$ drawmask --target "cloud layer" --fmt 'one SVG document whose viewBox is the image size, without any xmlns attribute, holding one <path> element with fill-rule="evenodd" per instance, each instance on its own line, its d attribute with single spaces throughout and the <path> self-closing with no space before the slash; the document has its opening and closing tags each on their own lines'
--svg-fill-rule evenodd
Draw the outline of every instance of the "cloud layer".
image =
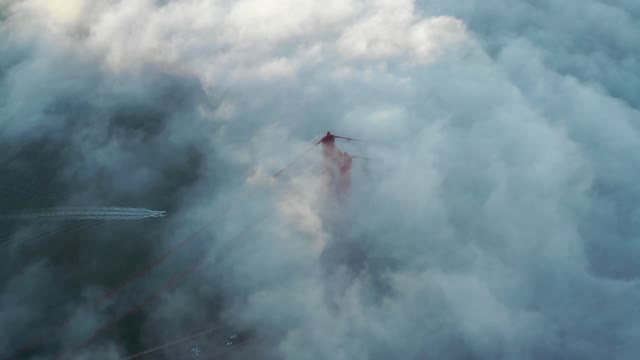
<svg viewBox="0 0 640 360">
<path fill-rule="evenodd" d="M 81 343 L 102 325 L 165 284 L 205 252 L 210 260 L 198 274 L 75 354 L 80 358 L 117 358 L 217 323 L 255 332 L 245 350 L 226 354 L 236 358 L 331 359 L 446 358 L 569 359 L 636 358 L 638 329 L 634 306 L 640 296 L 636 199 L 640 198 L 637 169 L 640 158 L 638 75 L 640 8 L 630 1 L 452 2 L 434 0 L 252 1 L 159 0 L 123 1 L 74 0 L 58 4 L 42 0 L 0 1 L 0 130 L 4 188 L 26 187 L 57 196 L 47 206 L 132 206 L 168 211 L 168 218 L 139 225 L 107 226 L 9 244 L 2 249 L 0 272 L 0 351 L 8 353 L 61 319 L 72 318 L 71 324 L 30 353 L 35 358 L 50 358 Z M 311 155 L 276 182 L 268 177 L 305 149 L 314 138 L 328 130 L 372 142 L 339 144 L 347 151 L 375 159 L 354 165 L 353 190 L 346 204 L 334 205 L 319 175 L 318 154 Z M 107 304 L 95 306 L 91 300 L 207 221 L 214 221 L 205 236 Z M 44 224 L 2 224 L 2 235 L 38 232 Z M 3 202 L 2 210 L 35 207 L 16 196 Z M 199 342 L 204 352 L 216 353 L 221 337 Z M 181 350 L 165 357 L 191 356 Z"/>
</svg>

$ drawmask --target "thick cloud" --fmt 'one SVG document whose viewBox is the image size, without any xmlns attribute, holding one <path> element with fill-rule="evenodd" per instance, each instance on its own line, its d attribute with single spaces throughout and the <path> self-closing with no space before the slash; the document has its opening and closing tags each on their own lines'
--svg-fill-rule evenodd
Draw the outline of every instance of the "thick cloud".
<svg viewBox="0 0 640 360">
<path fill-rule="evenodd" d="M 121 1 L 75 0 L 58 4 L 41 0 L 0 2 L 0 133 L 3 145 L 3 211 L 39 206 L 86 205 L 138 206 L 169 211 L 170 218 L 123 225 L 113 224 L 6 243 L 1 251 L 0 350 L 8 353 L 62 319 L 71 318 L 70 324 L 26 355 L 47 358 L 84 342 L 95 330 L 160 288 L 206 253 L 208 261 L 198 272 L 75 354 L 80 358 L 118 358 L 218 323 L 226 329 L 250 330 L 249 343 L 226 356 L 297 359 L 552 358 L 564 359 L 637 358 L 635 302 L 640 298 L 636 199 L 640 198 L 636 168 L 640 160 L 638 73 L 640 8 L 631 1 L 470 2 L 389 0 L 309 1 Z M 346 151 L 375 159 L 354 165 L 353 188 L 347 203 L 336 205 L 328 194 L 314 153 L 275 181 L 269 177 L 327 130 L 372 141 L 340 144 Z M 92 300 L 210 220 L 213 224 L 202 237 L 104 305 Z M 51 224 L 3 224 L 2 235 L 38 233 Z M 216 354 L 225 338 L 217 335 L 196 342 L 205 353 Z M 167 358 L 191 356 L 186 348 L 166 350 Z M 17 197 L 15 187 L 31 191 L 32 196 Z M 54 198 L 33 196 L 35 191 L 53 194 Z"/>
</svg>

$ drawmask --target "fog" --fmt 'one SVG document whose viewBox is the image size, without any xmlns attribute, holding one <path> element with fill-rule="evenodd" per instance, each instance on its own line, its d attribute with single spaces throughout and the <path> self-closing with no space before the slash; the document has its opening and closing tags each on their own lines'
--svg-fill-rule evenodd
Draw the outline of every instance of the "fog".
<svg viewBox="0 0 640 360">
<path fill-rule="evenodd" d="M 159 358 L 233 358 L 296 359 L 636 359 L 639 352 L 636 304 L 640 297 L 639 232 L 640 166 L 639 107 L 640 7 L 631 1 L 515 1 L 303 0 L 172 0 L 102 1 L 0 0 L 0 216 L 33 209 L 124 207 L 167 211 L 167 216 L 131 222 L 90 223 L 30 221 L 0 222 L 0 356 L 29 359 L 119 359 L 218 326 L 220 330 L 153 353 Z M 366 141 L 338 142 L 338 148 L 371 160 L 354 160 L 351 191 L 337 202 L 322 173 L 319 146 L 276 178 L 271 177 L 328 131 Z M 225 347 L 228 336 L 238 331 L 246 341 Z"/>
</svg>

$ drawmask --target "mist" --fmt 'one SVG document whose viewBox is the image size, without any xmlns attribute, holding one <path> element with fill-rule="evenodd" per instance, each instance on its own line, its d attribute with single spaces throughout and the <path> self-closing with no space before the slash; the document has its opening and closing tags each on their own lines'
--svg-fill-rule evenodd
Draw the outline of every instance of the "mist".
<svg viewBox="0 0 640 360">
<path fill-rule="evenodd" d="M 640 300 L 639 229 L 640 165 L 639 107 L 640 7 L 630 1 L 469 1 L 462 3 L 433 0 L 264 1 L 182 0 L 99 1 L 0 0 L 0 214 L 42 214 L 49 209 L 141 208 L 167 212 L 167 216 L 134 221 L 79 224 L 73 215 L 56 224 L 37 217 L 0 223 L 0 249 L 0 357 L 32 359 L 122 359 L 151 348 L 157 358 L 296 359 L 636 359 L 639 353 L 636 301 Z M 354 160 L 350 193 L 336 202 L 323 174 L 318 147 L 277 177 L 272 177 L 327 132 L 364 140 L 338 142 L 339 149 L 370 160 Z M 232 334 L 241 334 L 242 342 L 226 344 Z"/>
</svg>

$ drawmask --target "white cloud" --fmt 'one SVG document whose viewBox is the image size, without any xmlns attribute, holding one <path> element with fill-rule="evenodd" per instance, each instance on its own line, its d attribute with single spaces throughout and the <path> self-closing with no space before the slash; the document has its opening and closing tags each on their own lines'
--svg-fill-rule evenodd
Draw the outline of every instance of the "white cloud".
<svg viewBox="0 0 640 360">
<path fill-rule="evenodd" d="M 636 101 L 625 80 L 635 83 L 637 11 L 628 10 L 629 3 L 602 4 L 552 1 L 541 4 L 482 2 L 360 0 L 332 1 L 215 1 L 191 0 L 160 2 L 150 1 L 91 2 L 59 11 L 57 24 L 32 1 L 15 3 L 5 33 L 20 34 L 17 41 L 32 49 L 2 80 L 2 110 L 11 120 L 4 136 L 64 128 L 71 114 L 51 111 L 52 104 L 79 98 L 101 110 L 115 92 L 171 114 L 166 130 L 171 142 L 198 146 L 207 156 L 199 188 L 224 182 L 224 194 L 192 194 L 194 217 L 203 217 L 202 203 L 210 197 L 215 200 L 210 211 L 226 215 L 216 234 L 226 235 L 245 223 L 243 210 L 224 212 L 229 203 L 247 205 L 249 215 L 262 208 L 275 217 L 244 241 L 230 244 L 224 262 L 226 298 L 236 301 L 225 310 L 226 318 L 277 336 L 266 350 L 288 358 L 545 358 L 552 357 L 599 358 L 616 352 L 633 354 L 637 320 L 616 297 L 638 298 L 637 289 L 618 280 L 617 275 L 634 284 L 640 271 L 634 259 L 638 255 L 635 203 L 640 197 L 636 169 L 640 159 Z M 374 160 L 355 164 L 352 197 L 341 211 L 329 206 L 313 154 L 277 183 L 270 176 L 307 147 L 313 137 L 327 131 L 372 141 L 368 143 L 340 143 L 345 150 Z M 110 132 L 106 117 L 92 116 L 89 140 L 78 136 L 71 146 L 110 170 L 127 163 L 127 179 L 153 183 L 154 173 L 136 163 L 136 152 L 162 149 L 163 145 L 136 138 L 91 149 Z M 205 95 L 193 100 L 195 110 L 172 113 L 165 99 L 181 99 L 178 93 L 155 97 L 161 74 L 197 84 Z M 238 200 L 248 185 L 265 192 L 248 202 Z M 219 170 L 222 164 L 231 164 L 241 181 Z M 581 7 L 581 22 L 568 10 Z M 211 282 L 219 281 L 219 273 L 211 272 Z"/>
</svg>

